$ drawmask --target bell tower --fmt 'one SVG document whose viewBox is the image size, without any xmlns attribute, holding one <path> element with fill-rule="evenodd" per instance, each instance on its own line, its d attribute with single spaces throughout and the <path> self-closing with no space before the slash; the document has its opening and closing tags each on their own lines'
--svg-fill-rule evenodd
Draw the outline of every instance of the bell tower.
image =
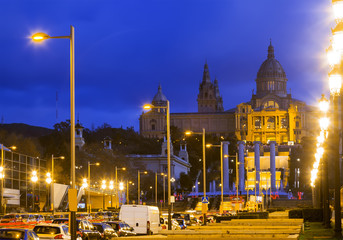
<svg viewBox="0 0 343 240">
<path fill-rule="evenodd" d="M 219 92 L 218 82 L 216 78 L 213 84 L 211 81 L 208 67 L 207 62 L 206 62 L 204 66 L 203 77 L 201 84 L 200 82 L 198 98 L 197 100 L 198 102 L 198 112 L 222 112 L 223 110 L 223 102 Z"/>
</svg>

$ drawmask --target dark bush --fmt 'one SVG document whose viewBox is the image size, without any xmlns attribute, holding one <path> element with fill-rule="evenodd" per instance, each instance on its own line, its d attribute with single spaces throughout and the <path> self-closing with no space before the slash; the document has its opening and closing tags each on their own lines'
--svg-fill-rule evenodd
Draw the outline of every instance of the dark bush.
<svg viewBox="0 0 343 240">
<path fill-rule="evenodd" d="M 311 208 L 307 209 L 303 209 L 303 216 L 304 222 L 308 221 L 309 222 L 322 222 L 323 220 L 323 209 L 319 208 Z"/>
<path fill-rule="evenodd" d="M 289 218 L 292 219 L 303 218 L 303 210 L 301 209 L 292 209 L 294 210 L 290 210 L 289 213 Z"/>
</svg>

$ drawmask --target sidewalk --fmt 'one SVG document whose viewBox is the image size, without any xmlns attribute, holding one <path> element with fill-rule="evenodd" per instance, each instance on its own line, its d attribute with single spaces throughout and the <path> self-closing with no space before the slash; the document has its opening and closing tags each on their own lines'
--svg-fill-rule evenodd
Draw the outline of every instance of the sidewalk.
<svg viewBox="0 0 343 240">
<path fill-rule="evenodd" d="M 326 239 L 324 240 L 332 239 L 336 239 L 334 236 L 333 224 L 332 226 L 331 224 L 332 228 L 328 229 L 323 227 L 322 223 L 318 222 L 306 222 L 308 223 L 304 223 L 303 228 L 299 237 L 299 240 L 318 239 Z"/>
</svg>

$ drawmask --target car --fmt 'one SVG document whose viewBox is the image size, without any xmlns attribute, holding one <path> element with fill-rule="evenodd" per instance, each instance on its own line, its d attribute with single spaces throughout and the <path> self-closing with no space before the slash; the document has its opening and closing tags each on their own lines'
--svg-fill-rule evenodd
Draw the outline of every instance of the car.
<svg viewBox="0 0 343 240">
<path fill-rule="evenodd" d="M 162 229 L 168 229 L 168 218 L 160 218 L 160 222 Z M 181 230 L 181 227 L 178 222 L 174 219 L 172 219 L 172 230 Z"/>
<path fill-rule="evenodd" d="M 188 225 L 192 224 L 191 223 L 191 218 L 190 214 L 186 213 L 174 213 L 172 216 L 172 218 L 177 219 L 183 219 L 185 220 L 185 224 Z"/>
<path fill-rule="evenodd" d="M 4 229 L 0 229 L 0 240 L 22 240 L 39 240 L 39 238 L 36 233 L 32 230 L 28 229 L 14 229 L 16 228 L 11 229 L 7 228 L 9 229 L 2 228 Z"/>
<path fill-rule="evenodd" d="M 45 221 L 44 217 L 42 215 L 38 214 L 34 214 L 33 217 L 37 220 L 35 221 L 40 222 Z"/>
<path fill-rule="evenodd" d="M 64 224 L 37 224 L 33 229 L 34 232 L 38 235 L 39 239 L 64 239 L 68 240 L 72 238 L 68 232 L 68 226 Z"/>
<path fill-rule="evenodd" d="M 30 214 L 20 214 L 18 219 L 17 221 L 28 223 L 29 222 L 36 222 L 36 218 L 34 218 L 34 216 Z"/>
<path fill-rule="evenodd" d="M 101 237 L 100 233 L 96 230 L 94 226 L 87 220 L 82 219 L 78 219 L 76 220 L 77 224 L 77 236 L 79 236 L 84 240 L 99 240 Z M 52 223 L 63 223 L 67 224 L 69 223 L 69 219 L 65 218 L 62 218 L 58 219 L 54 219 Z"/>
<path fill-rule="evenodd" d="M 103 240 L 110 240 L 114 238 L 118 237 L 118 235 L 113 228 L 109 225 L 105 223 L 93 223 L 93 226 L 100 232 L 101 238 Z"/>
<path fill-rule="evenodd" d="M 186 229 L 187 226 L 186 223 L 185 219 L 176 219 L 177 223 L 180 225 L 181 229 Z"/>
<path fill-rule="evenodd" d="M 103 222 L 109 225 L 115 230 L 119 237 L 124 236 L 134 236 L 137 234 L 134 231 L 134 229 L 128 225 L 128 224 L 123 221 L 110 221 L 106 222 Z"/>
<path fill-rule="evenodd" d="M 8 214 L 4 216 L 3 217 L 0 221 L 0 223 L 10 223 L 17 222 L 19 218 L 19 215 L 15 214 Z"/>
</svg>

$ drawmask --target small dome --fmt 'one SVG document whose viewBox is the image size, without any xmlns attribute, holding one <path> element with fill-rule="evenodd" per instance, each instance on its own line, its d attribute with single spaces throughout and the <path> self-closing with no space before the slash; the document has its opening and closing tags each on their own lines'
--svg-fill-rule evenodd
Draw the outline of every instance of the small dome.
<svg viewBox="0 0 343 240">
<path fill-rule="evenodd" d="M 154 97 L 152 101 L 152 104 L 155 106 L 162 106 L 166 105 L 167 99 L 165 95 L 163 93 L 161 88 L 161 84 L 160 86 L 159 84 L 158 91 Z"/>
</svg>

